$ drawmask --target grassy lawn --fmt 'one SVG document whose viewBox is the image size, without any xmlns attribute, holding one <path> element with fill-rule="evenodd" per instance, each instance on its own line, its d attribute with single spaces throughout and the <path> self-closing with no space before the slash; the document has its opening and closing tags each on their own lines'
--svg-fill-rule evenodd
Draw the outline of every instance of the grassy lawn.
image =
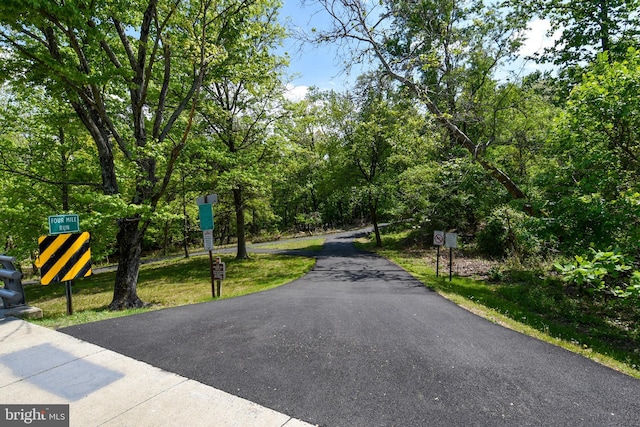
<svg viewBox="0 0 640 427">
<path fill-rule="evenodd" d="M 30 305 L 43 309 L 43 319 L 30 320 L 45 327 L 56 328 L 175 306 L 211 301 L 212 297 L 208 255 L 162 261 L 142 265 L 138 282 L 138 296 L 150 306 L 146 308 L 116 312 L 107 311 L 107 307 L 112 298 L 115 272 L 106 272 L 75 281 L 72 298 L 74 315 L 66 315 L 66 299 L 64 284 L 58 283 L 46 286 L 38 285 L 25 286 L 26 297 Z M 263 254 L 253 254 L 249 260 L 236 260 L 232 256 L 222 257 L 222 261 L 226 263 L 226 280 L 222 281 L 221 293 L 223 298 L 230 298 L 273 288 L 301 277 L 313 267 L 315 260 L 310 258 Z"/>
<path fill-rule="evenodd" d="M 322 249 L 325 239 L 320 238 L 316 239 L 295 240 L 264 245 L 258 246 L 262 249 L 292 250 L 320 251 Z"/>
<path fill-rule="evenodd" d="M 560 281 L 541 278 L 523 273 L 517 281 L 513 279 L 497 283 L 492 283 L 453 276 L 453 280 L 449 281 L 447 266 L 444 277 L 435 278 L 435 269 L 425 262 L 425 250 L 416 249 L 405 244 L 406 232 L 385 236 L 383 248 L 378 250 L 370 240 L 363 239 L 357 244 L 363 249 L 376 252 L 399 265 L 427 286 L 464 308 L 469 310 L 486 319 L 585 356 L 636 378 L 640 378 L 640 308 L 637 301 L 604 300 L 586 296 L 571 295 Z"/>
</svg>

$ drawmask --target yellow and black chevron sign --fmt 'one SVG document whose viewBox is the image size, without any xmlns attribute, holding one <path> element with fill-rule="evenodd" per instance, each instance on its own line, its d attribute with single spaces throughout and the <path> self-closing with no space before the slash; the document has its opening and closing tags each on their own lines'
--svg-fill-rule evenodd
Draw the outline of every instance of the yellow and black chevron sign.
<svg viewBox="0 0 640 427">
<path fill-rule="evenodd" d="M 62 282 L 88 276 L 92 274 L 91 265 L 90 242 L 90 234 L 86 232 L 73 234 L 62 234 L 47 236 L 41 236 L 38 240 L 40 254 L 35 265 L 41 269 L 41 285 L 47 285 L 53 282 Z"/>
</svg>

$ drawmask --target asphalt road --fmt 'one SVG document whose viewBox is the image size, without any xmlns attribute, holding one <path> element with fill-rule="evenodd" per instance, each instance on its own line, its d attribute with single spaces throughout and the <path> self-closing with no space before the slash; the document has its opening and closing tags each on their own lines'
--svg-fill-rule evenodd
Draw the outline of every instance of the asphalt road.
<svg viewBox="0 0 640 427">
<path fill-rule="evenodd" d="M 66 328 L 60 331 L 244 398 L 311 423 L 326 426 L 640 426 L 640 382 L 580 356 L 504 328 L 465 311 L 426 288 L 394 264 L 374 255 L 356 251 L 352 244 L 353 232 L 331 236 L 318 256 L 317 265 L 305 278 L 272 290 L 238 298 L 186 306 Z"/>
</svg>

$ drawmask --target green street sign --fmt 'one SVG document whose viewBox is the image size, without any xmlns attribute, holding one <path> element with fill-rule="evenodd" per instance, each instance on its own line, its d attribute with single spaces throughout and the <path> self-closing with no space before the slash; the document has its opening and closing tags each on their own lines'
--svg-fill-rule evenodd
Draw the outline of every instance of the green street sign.
<svg viewBox="0 0 640 427">
<path fill-rule="evenodd" d="M 48 217 L 49 229 L 49 234 L 53 235 L 57 234 L 74 233 L 78 233 L 80 229 L 79 228 L 79 216 L 76 214 L 68 214 L 66 215 L 56 215 Z"/>
<path fill-rule="evenodd" d="M 214 219 L 213 215 L 212 204 L 208 203 L 198 205 L 199 209 L 200 228 L 202 231 L 207 230 L 214 230 Z"/>
</svg>

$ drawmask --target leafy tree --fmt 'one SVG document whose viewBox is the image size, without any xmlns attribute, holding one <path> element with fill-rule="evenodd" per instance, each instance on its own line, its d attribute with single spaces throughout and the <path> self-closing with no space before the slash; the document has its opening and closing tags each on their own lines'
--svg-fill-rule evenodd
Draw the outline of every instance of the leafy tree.
<svg viewBox="0 0 640 427">
<path fill-rule="evenodd" d="M 277 23 L 277 7 L 268 4 L 249 20 L 246 33 L 240 37 L 236 50 L 229 52 L 231 65 L 225 69 L 225 75 L 205 84 L 205 91 L 202 105 L 199 111 L 203 121 L 204 133 L 212 136 L 211 143 L 214 147 L 212 160 L 219 171 L 217 187 L 231 192 L 236 221 L 237 259 L 248 258 L 246 244 L 245 211 L 251 199 L 257 199 L 267 191 L 272 171 L 263 165 L 273 162 L 278 136 L 273 133 L 275 121 L 282 115 L 283 93 L 282 74 L 285 58 L 275 56 L 271 52 L 284 36 L 283 28 Z"/>
<path fill-rule="evenodd" d="M 0 171 L 4 172 L 2 189 L 6 202 L 0 214 L 2 221 L 0 228 L 10 242 L 6 250 L 25 259 L 34 255 L 34 244 L 39 236 L 46 233 L 46 219 L 48 215 L 66 212 L 81 213 L 81 228 L 93 230 L 92 249 L 94 257 L 101 258 L 109 253 L 114 235 L 113 219 L 108 212 L 95 212 L 96 201 L 100 188 L 99 182 L 100 172 L 93 159 L 95 155 L 95 149 L 87 132 L 67 105 L 58 103 L 41 90 L 6 90 L 0 113 L 4 124 L 0 132 Z"/>
<path fill-rule="evenodd" d="M 463 157 L 444 159 L 434 157 L 422 163 L 413 165 L 402 172 L 398 178 L 398 188 L 405 212 L 404 217 L 412 218 L 429 232 L 442 229 L 451 230 L 476 230 L 482 220 L 491 212 L 492 207 L 504 201 L 497 189 L 497 184 L 486 176 L 478 165 L 471 162 L 469 158 Z"/>
<path fill-rule="evenodd" d="M 300 231 L 307 231 L 320 225 L 339 226 L 349 224 L 357 217 L 361 217 L 360 200 L 354 197 L 343 170 L 341 143 L 344 129 L 348 114 L 353 112 L 353 105 L 349 97 L 334 91 L 322 91 L 312 87 L 306 98 L 289 106 L 290 112 L 285 120 L 280 122 L 282 127 L 280 132 L 285 136 L 287 149 L 281 159 L 283 173 L 274 188 L 276 212 L 282 218 L 282 227 L 293 227 Z"/>
<path fill-rule="evenodd" d="M 367 61 L 371 56 L 378 60 L 383 71 L 406 88 L 421 101 L 434 118 L 446 131 L 451 141 L 464 147 L 483 168 L 506 189 L 514 199 L 527 199 L 526 195 L 510 176 L 486 158 L 478 154 L 477 146 L 484 141 L 474 141 L 465 131 L 465 125 L 469 120 L 464 115 L 466 102 L 473 102 L 499 64 L 514 55 L 520 43 L 518 35 L 523 26 L 522 22 L 510 20 L 506 12 L 494 7 L 484 7 L 481 2 L 426 1 L 384 1 L 380 2 L 319 0 L 321 4 L 333 19 L 333 26 L 329 30 L 317 32 L 315 40 L 322 42 L 346 41 L 355 43 L 354 60 Z"/>
<path fill-rule="evenodd" d="M 380 217 L 391 210 L 395 194 L 395 184 L 399 171 L 405 166 L 404 147 L 417 136 L 416 124 L 422 117 L 396 90 L 393 83 L 383 75 L 372 73 L 360 76 L 354 90 L 345 93 L 327 92 L 320 94 L 318 112 L 322 117 L 315 136 L 318 161 L 321 165 L 322 175 L 317 184 L 325 209 L 340 201 L 347 205 L 337 210 L 348 210 L 349 219 L 353 219 L 359 207 L 373 224 L 377 246 L 382 244 L 379 228 Z"/>
<path fill-rule="evenodd" d="M 352 128 L 344 134 L 344 146 L 351 161 L 346 164 L 350 170 L 355 170 L 358 181 L 362 182 L 365 197 L 376 240 L 376 246 L 381 247 L 382 243 L 379 227 L 379 215 L 380 205 L 387 199 L 392 191 L 390 187 L 395 174 L 391 167 L 391 158 L 394 153 L 396 146 L 402 144 L 402 137 L 408 135 L 403 133 L 402 124 L 402 114 L 410 111 L 407 107 L 403 110 L 399 104 L 392 87 L 383 77 L 372 74 L 365 74 L 359 78 L 355 89 L 356 109 L 357 114 Z"/>
<path fill-rule="evenodd" d="M 244 18 L 254 12 L 253 6 L 258 0 L 233 0 L 214 2 L 210 0 L 167 1 L 163 0 L 110 0 L 98 2 L 71 1 L 62 3 L 34 0 L 7 0 L 0 7 L 0 43 L 5 55 L 0 74 L 9 84 L 45 88 L 50 95 L 70 105 L 93 139 L 100 167 L 102 192 L 120 212 L 117 239 L 119 261 L 111 310 L 144 305 L 137 294 L 137 281 L 143 237 L 172 176 L 178 157 L 186 144 L 201 85 L 207 75 L 226 59 L 225 52 L 235 48 L 235 42 L 242 33 Z"/>
<path fill-rule="evenodd" d="M 536 93 L 535 89 L 528 87 L 526 81 L 502 84 L 495 86 L 491 92 L 487 94 L 477 115 L 484 118 L 473 124 L 474 132 L 480 140 L 486 142 L 478 146 L 478 150 L 497 165 L 519 181 L 524 186 L 528 185 L 537 165 L 541 160 L 542 151 L 552 127 L 553 120 L 559 112 L 543 94 Z M 531 203 L 535 203 L 536 194 L 530 194 Z"/>
<path fill-rule="evenodd" d="M 554 87 L 558 95 L 557 105 L 563 105 L 568 98 L 572 88 L 580 83 L 584 67 L 595 61 L 599 54 L 606 53 L 610 62 L 624 58 L 627 48 L 638 46 L 640 31 L 640 17 L 638 13 L 640 5 L 639 0 L 596 0 L 590 1 L 544 0 L 525 1 L 519 0 L 508 0 L 504 2 L 512 8 L 515 16 L 522 16 L 521 20 L 526 21 L 537 18 L 547 20 L 551 24 L 547 36 L 555 38 L 554 45 L 533 56 L 538 63 L 554 63 L 559 69 L 557 77 L 547 79 L 548 85 Z"/>
<path fill-rule="evenodd" d="M 624 57 L 627 48 L 638 44 L 640 17 L 638 13 L 640 6 L 639 0 L 603 0 L 581 1 L 559 0 L 537 0 L 531 1 L 511 0 L 506 2 L 520 12 L 525 14 L 527 19 L 537 17 L 550 21 L 549 37 L 560 31 L 560 35 L 555 41 L 554 46 L 547 48 L 537 59 L 565 67 L 578 65 L 585 62 L 589 63 L 594 61 L 599 53 L 608 52 L 610 60 Z"/>
<path fill-rule="evenodd" d="M 583 82 L 574 89 L 564 114 L 559 118 L 556 131 L 544 155 L 549 159 L 545 165 L 540 167 L 538 182 L 547 203 L 544 208 L 556 221 L 549 226 L 566 246 L 581 253 L 593 243 L 597 247 L 620 246 L 631 254 L 638 251 L 637 241 L 640 234 L 640 216 L 636 204 L 639 192 L 638 179 L 640 149 L 637 132 L 640 123 L 640 104 L 637 98 L 637 93 L 640 86 L 640 62 L 638 53 L 632 48 L 624 61 L 609 62 L 606 56 L 601 57 L 584 76 Z"/>
<path fill-rule="evenodd" d="M 279 120 L 277 131 L 285 140 L 282 149 L 282 154 L 278 163 L 278 170 L 287 172 L 280 174 L 273 184 L 273 195 L 272 206 L 279 219 L 281 228 L 294 228 L 299 217 L 308 218 L 326 206 L 328 194 L 322 193 L 319 187 L 325 175 L 326 159 L 323 158 L 323 135 L 320 130 L 322 126 L 323 114 L 322 109 L 321 92 L 316 88 L 311 87 L 305 99 L 296 102 L 292 102 L 287 105 L 288 114 Z M 323 222 L 331 222 L 342 221 L 332 212 L 324 211 L 322 217 Z"/>
<path fill-rule="evenodd" d="M 613 152 L 618 160 L 618 168 L 634 175 L 631 180 L 636 180 L 640 164 L 640 102 L 637 95 L 640 88 L 640 53 L 631 47 L 624 60 L 608 63 L 608 55 L 604 54 L 584 76 L 582 84 L 576 88 L 572 94 L 567 111 L 572 119 L 570 125 L 573 131 L 579 132 L 588 137 L 590 144 L 601 142 L 605 148 Z"/>
</svg>

